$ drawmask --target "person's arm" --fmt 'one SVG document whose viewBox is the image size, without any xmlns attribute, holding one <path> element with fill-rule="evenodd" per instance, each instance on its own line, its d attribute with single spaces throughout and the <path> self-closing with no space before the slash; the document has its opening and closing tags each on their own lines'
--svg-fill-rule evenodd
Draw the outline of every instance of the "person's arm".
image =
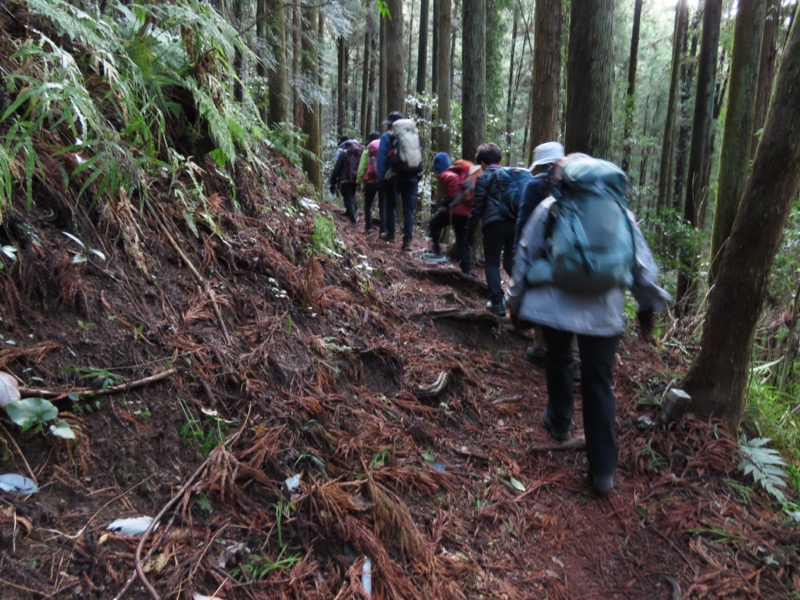
<svg viewBox="0 0 800 600">
<path fill-rule="evenodd" d="M 388 154 L 390 142 L 388 134 L 384 134 L 381 138 L 376 159 L 376 169 L 377 177 L 379 182 L 384 182 L 387 170 L 388 170 Z"/>
<path fill-rule="evenodd" d="M 550 211 L 553 201 L 545 201 L 536 206 L 527 222 L 523 228 L 515 254 L 511 281 L 505 297 L 506 306 L 513 318 L 517 317 L 524 293 L 527 285 L 526 276 L 529 269 L 534 260 L 541 257 L 544 248 L 545 234 Z"/>
<path fill-rule="evenodd" d="M 337 184 L 344 166 L 346 157 L 346 152 L 342 151 L 337 153 L 336 160 L 330 176 L 329 182 L 331 189 L 331 193 L 334 193 L 336 184 Z"/>
<path fill-rule="evenodd" d="M 363 177 L 366 172 L 368 163 L 368 149 L 364 148 L 361 156 L 356 178 L 358 183 L 363 183 Z"/>
<path fill-rule="evenodd" d="M 466 228 L 466 238 L 470 243 L 474 235 L 474 232 L 485 211 L 489 187 L 494 178 L 494 171 L 488 171 L 481 174 L 476 181 L 475 191 L 471 209 L 471 213 L 467 221 Z"/>
<path fill-rule="evenodd" d="M 539 190 L 537 189 L 538 185 L 538 180 L 534 179 L 526 184 L 519 208 L 515 228 L 514 245 L 515 249 L 518 246 L 523 230 L 535 208 L 538 203 Z"/>
<path fill-rule="evenodd" d="M 633 284 L 631 291 L 638 304 L 637 316 L 640 326 L 641 336 L 648 339 L 651 337 L 654 321 L 653 312 L 665 309 L 672 301 L 670 294 L 657 285 L 658 270 L 651 252 L 641 231 L 635 223 L 634 215 L 628 211 L 628 216 L 631 222 L 635 246 L 635 262 L 633 270 Z"/>
</svg>

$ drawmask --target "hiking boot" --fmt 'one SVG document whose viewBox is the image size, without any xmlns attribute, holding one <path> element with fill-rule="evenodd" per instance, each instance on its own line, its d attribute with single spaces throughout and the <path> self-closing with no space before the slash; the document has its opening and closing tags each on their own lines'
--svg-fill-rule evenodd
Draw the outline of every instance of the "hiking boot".
<svg viewBox="0 0 800 600">
<path fill-rule="evenodd" d="M 589 479 L 591 484 L 595 491 L 601 494 L 607 494 L 614 488 L 614 473 L 607 475 L 597 475 L 589 474 Z"/>
<path fill-rule="evenodd" d="M 505 307 L 502 301 L 498 303 L 495 303 L 490 300 L 486 304 L 486 309 L 496 315 L 496 316 L 505 317 L 506 314 Z"/>
<path fill-rule="evenodd" d="M 404 240 L 402 246 L 402 251 L 406 252 L 410 252 L 412 250 L 411 245 L 411 241 L 409 240 Z"/>
<path fill-rule="evenodd" d="M 540 424 L 546 429 L 553 439 L 563 442 L 571 440 L 572 436 L 570 430 L 560 431 L 554 429 L 549 414 L 545 408 L 540 417 Z"/>
<path fill-rule="evenodd" d="M 575 362 L 573 365 L 574 372 L 573 373 L 573 380 L 576 381 L 580 381 L 582 380 L 581 371 L 581 367 L 580 363 Z"/>
<path fill-rule="evenodd" d="M 546 368 L 547 363 L 546 358 L 546 351 L 538 350 L 533 347 L 528 347 L 526 350 L 525 357 L 527 361 L 531 363 L 535 366 L 539 368 Z"/>
</svg>

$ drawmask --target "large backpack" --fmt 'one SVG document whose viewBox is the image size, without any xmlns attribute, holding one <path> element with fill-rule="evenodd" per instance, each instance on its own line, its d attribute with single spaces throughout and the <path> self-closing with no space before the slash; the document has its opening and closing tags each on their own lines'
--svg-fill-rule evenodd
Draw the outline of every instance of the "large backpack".
<svg viewBox="0 0 800 600">
<path fill-rule="evenodd" d="M 346 141 L 343 145 L 344 150 L 346 154 L 345 159 L 345 164 L 340 179 L 343 182 L 356 182 L 358 169 L 363 150 L 363 146 L 356 140 L 351 139 Z"/>
<path fill-rule="evenodd" d="M 367 149 L 368 153 L 367 166 L 364 174 L 362 178 L 364 182 L 372 183 L 377 182 L 377 174 L 376 165 L 378 149 L 379 149 L 380 140 L 374 140 L 368 144 Z"/>
<path fill-rule="evenodd" d="M 399 119 L 393 123 L 391 135 L 391 146 L 388 152 L 388 166 L 392 177 L 409 178 L 418 176 L 422 170 L 422 155 L 418 131 L 413 119 Z"/>
<path fill-rule="evenodd" d="M 546 228 L 545 257 L 534 262 L 525 277 L 529 284 L 551 283 L 559 288 L 575 293 L 595 293 L 608 291 L 615 288 L 628 288 L 632 285 L 635 260 L 634 224 L 628 214 L 627 205 L 624 198 L 627 186 L 627 175 L 613 163 L 585 156 L 565 161 L 562 174 L 560 195 L 553 204 Z"/>
<path fill-rule="evenodd" d="M 528 182 L 532 179 L 532 175 L 528 169 L 517 167 L 502 167 L 494 171 L 492 183 L 499 191 L 499 198 L 504 218 L 515 222 L 521 200 L 521 197 Z"/>
<path fill-rule="evenodd" d="M 461 192 L 459 204 L 470 206 L 474 197 L 475 185 L 478 177 L 482 171 L 479 166 L 465 159 L 457 159 L 448 169 L 458 174 L 460 178 L 460 184 Z"/>
</svg>

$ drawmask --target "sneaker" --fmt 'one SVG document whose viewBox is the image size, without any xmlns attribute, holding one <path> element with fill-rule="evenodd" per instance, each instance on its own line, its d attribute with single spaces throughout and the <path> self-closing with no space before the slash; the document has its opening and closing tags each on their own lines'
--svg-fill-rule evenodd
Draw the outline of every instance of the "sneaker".
<svg viewBox="0 0 800 600">
<path fill-rule="evenodd" d="M 367 234 L 371 234 L 373 230 L 373 228 L 371 227 L 366 227 L 364 230 L 365 233 Z"/>
<path fill-rule="evenodd" d="M 410 252 L 412 250 L 411 245 L 411 240 L 407 240 L 403 242 L 402 247 L 402 251 L 406 252 Z"/>
<path fill-rule="evenodd" d="M 602 476 L 590 474 L 589 476 L 590 482 L 594 490 L 602 494 L 607 494 L 614 488 L 614 473 Z"/>
<path fill-rule="evenodd" d="M 380 233 L 379 238 L 380 239 L 386 241 L 388 240 L 388 236 L 389 237 L 387 232 L 384 231 Z"/>
<path fill-rule="evenodd" d="M 496 315 L 501 317 L 505 317 L 506 313 L 504 305 L 502 301 L 499 303 L 495 303 L 490 300 L 486 304 L 486 309 Z"/>
<path fill-rule="evenodd" d="M 554 429 L 548 412 L 545 408 L 540 417 L 540 422 L 541 424 L 555 440 L 565 442 L 572 439 L 571 433 L 568 428 L 566 431 L 559 431 Z"/>
<path fill-rule="evenodd" d="M 581 371 L 581 367 L 580 363 L 574 363 L 573 366 L 574 370 L 573 377 L 574 381 L 580 381 L 582 380 Z"/>
<path fill-rule="evenodd" d="M 546 368 L 546 351 L 537 350 L 533 347 L 528 347 L 526 350 L 525 357 L 527 361 L 531 363 L 535 366 L 541 368 Z"/>
</svg>

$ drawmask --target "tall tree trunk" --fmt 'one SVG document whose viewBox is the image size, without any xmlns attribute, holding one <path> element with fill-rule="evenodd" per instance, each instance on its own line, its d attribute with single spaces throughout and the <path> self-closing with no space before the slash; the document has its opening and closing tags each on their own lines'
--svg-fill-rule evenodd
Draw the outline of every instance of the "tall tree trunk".
<svg viewBox="0 0 800 600">
<path fill-rule="evenodd" d="M 751 0 L 741 3 L 737 11 L 732 55 L 730 93 L 726 111 L 724 132 L 720 157 L 715 214 L 712 237 L 710 275 L 712 283 L 718 273 L 720 256 L 733 224 L 747 177 L 756 90 L 751 83 L 757 80 L 760 48 L 766 9 L 766 0 Z"/>
<path fill-rule="evenodd" d="M 244 70 L 244 56 L 242 50 L 237 46 L 234 52 L 234 59 L 233 64 L 235 76 L 233 84 L 233 94 L 236 101 L 240 103 L 244 101 L 244 90 L 243 86 Z M 241 25 L 242 19 L 242 4 L 243 0 L 233 0 L 234 9 L 231 21 L 234 27 L 238 29 Z"/>
<path fill-rule="evenodd" d="M 256 0 L 256 24 L 257 54 L 256 71 L 259 81 L 259 90 L 267 83 L 266 49 L 270 46 L 267 37 L 267 0 Z M 268 117 L 268 104 L 267 93 L 263 94 L 259 93 L 257 101 L 261 118 L 266 124 Z"/>
<path fill-rule="evenodd" d="M 449 79 L 450 83 L 450 97 L 452 98 L 455 81 L 455 64 L 456 48 L 459 37 L 459 25 L 460 21 L 457 16 L 457 15 L 461 14 L 461 0 L 452 0 L 454 7 L 452 13 L 457 17 L 451 20 L 450 57 L 449 63 L 450 69 Z"/>
<path fill-rule="evenodd" d="M 679 0 L 676 10 L 676 14 L 673 41 L 673 48 L 669 94 L 660 162 L 658 190 L 657 211 L 659 215 L 668 205 L 668 199 L 671 194 L 671 182 L 673 146 L 679 82 L 679 76 L 682 57 L 681 49 L 685 39 L 688 22 L 688 0 Z"/>
<path fill-rule="evenodd" d="M 439 38 L 440 4 L 440 0 L 433 0 L 433 12 L 431 38 L 432 36 L 431 53 L 431 91 L 436 94 L 438 90 L 438 66 Z"/>
<path fill-rule="evenodd" d="M 519 7 L 515 3 L 512 9 L 513 14 L 512 25 L 511 50 L 509 65 L 509 70 L 507 90 L 506 117 L 505 129 L 507 142 L 510 142 L 510 138 L 512 130 L 513 112 L 512 101 L 514 94 L 514 80 L 516 52 L 516 40 L 518 31 Z"/>
<path fill-rule="evenodd" d="M 437 96 L 437 115 L 436 120 L 438 124 L 435 132 L 436 150 L 450 154 L 450 117 L 451 87 L 450 76 L 451 72 L 450 53 L 450 42 L 452 35 L 452 23 L 451 0 L 436 0 L 438 7 L 438 20 L 435 24 L 438 32 L 438 39 L 437 52 L 435 59 L 437 66 L 438 78 L 436 90 Z"/>
<path fill-rule="evenodd" d="M 407 65 L 405 86 L 404 89 L 404 98 L 407 93 L 410 93 L 413 71 L 412 54 L 413 50 L 415 10 L 416 6 L 416 0 L 410 0 L 410 8 L 409 25 L 407 33 L 408 40 L 407 51 L 407 59 L 405 64 Z"/>
<path fill-rule="evenodd" d="M 722 5 L 722 0 L 706 0 L 704 4 L 701 46 L 698 64 L 698 69 L 688 173 L 683 215 L 686 222 L 693 227 L 697 224 L 699 205 L 705 201 L 704 196 L 707 192 L 703 185 L 704 177 L 710 159 L 709 152 L 709 143 L 713 113 L 714 92 L 716 83 L 717 62 Z M 681 258 L 682 264 L 678 279 L 676 302 L 679 316 L 687 315 L 692 303 L 694 282 L 696 274 L 695 252 L 691 251 Z"/>
<path fill-rule="evenodd" d="M 379 73 L 379 93 L 378 114 L 376 114 L 376 129 L 382 130 L 381 124 L 382 120 L 387 116 L 389 103 L 387 96 L 387 30 L 388 16 L 381 16 L 380 21 L 380 50 Z"/>
<path fill-rule="evenodd" d="M 701 348 L 684 382 L 684 387 L 692 397 L 691 409 L 696 412 L 720 417 L 736 431 L 744 408 L 755 329 L 766 293 L 770 271 L 800 180 L 800 51 L 800 28 L 795 18 L 783 55 L 762 139 L 755 156 L 752 172 L 745 187 L 741 206 L 722 257 L 717 277 L 709 296 L 709 304 L 704 323 Z M 800 5 L 795 15 L 800 17 Z"/>
<path fill-rule="evenodd" d="M 573 0 L 571 7 L 568 60 L 565 147 L 568 152 L 583 152 L 599 158 L 611 159 L 611 151 L 613 110 L 613 28 L 614 0 Z"/>
<path fill-rule="evenodd" d="M 303 29 L 301 8 L 297 5 L 293 6 L 293 36 L 292 79 L 293 105 L 293 121 L 296 126 L 301 127 L 303 122 L 303 105 L 302 94 L 300 88 L 300 75 L 301 57 L 303 53 L 302 46 L 302 33 Z"/>
<path fill-rule="evenodd" d="M 462 157 L 473 160 L 478 146 L 485 141 L 486 127 L 486 16 L 486 0 L 464 0 L 463 7 L 462 66 Z"/>
<path fill-rule="evenodd" d="M 392 17 L 386 23 L 386 33 L 387 105 L 387 111 L 399 110 L 404 112 L 404 99 L 405 95 L 404 80 L 404 68 L 402 52 L 403 48 L 403 23 L 402 0 L 386 0 Z"/>
<path fill-rule="evenodd" d="M 683 43 L 683 56 L 681 71 L 680 98 L 680 123 L 676 153 L 675 182 L 672 208 L 678 211 L 683 207 L 683 203 L 686 174 L 686 166 L 691 128 L 691 121 L 689 115 L 689 104 L 691 99 L 695 70 L 697 49 L 699 37 L 699 25 L 702 12 L 697 10 L 691 24 L 691 43 L 689 48 L 689 29 Z"/>
<path fill-rule="evenodd" d="M 346 127 L 347 99 L 347 41 L 342 37 L 337 38 L 337 77 L 336 106 L 337 110 L 336 129 L 338 136 L 345 135 Z"/>
<path fill-rule="evenodd" d="M 302 131 L 307 136 L 305 144 L 306 153 L 302 157 L 303 168 L 310 182 L 319 193 L 321 189 L 321 172 L 320 168 L 321 140 L 321 131 L 319 117 L 319 102 L 313 101 L 307 98 L 302 103 Z M 303 74 L 312 85 L 317 86 L 319 77 L 318 52 L 319 41 L 316 27 L 319 17 L 319 10 L 316 5 L 309 5 L 302 9 L 303 17 L 306 24 L 302 32 L 302 55 L 301 62 Z"/>
<path fill-rule="evenodd" d="M 558 126 L 561 91 L 562 31 L 562 0 L 537 0 L 535 5 L 534 22 L 534 38 L 532 84 L 532 97 L 529 124 L 530 131 L 528 139 L 528 163 L 533 161 L 533 149 L 539 144 L 557 139 L 559 132 Z"/>
<path fill-rule="evenodd" d="M 420 97 L 426 90 L 427 68 L 427 63 L 428 57 L 427 53 L 428 37 L 428 14 L 430 9 L 429 4 L 429 0 L 421 0 L 420 7 L 419 43 L 417 67 L 416 92 Z"/>
<path fill-rule="evenodd" d="M 362 68 L 361 105 L 360 122 L 360 128 L 362 139 L 365 140 L 370 130 L 370 123 L 368 105 L 369 107 L 370 81 L 371 66 L 372 58 L 371 54 L 372 48 L 372 40 L 371 19 L 368 18 L 364 35 L 364 48 L 363 52 L 364 58 Z M 367 4 L 369 10 L 369 0 Z"/>
<path fill-rule="evenodd" d="M 766 16 L 760 53 L 758 73 L 758 84 L 754 112 L 753 133 L 754 139 L 751 144 L 751 158 L 755 153 L 761 130 L 765 121 L 774 74 L 777 52 L 777 41 L 781 8 L 781 0 L 768 0 Z"/>
<path fill-rule="evenodd" d="M 287 61 L 285 31 L 285 14 L 284 5 L 281 0 L 266 0 L 267 22 L 270 35 L 270 50 L 274 59 L 274 67 L 268 71 L 268 98 L 269 102 L 267 124 L 273 127 L 288 120 L 288 111 L 290 103 L 289 84 L 287 73 Z"/>
<path fill-rule="evenodd" d="M 635 0 L 629 59 L 628 74 L 628 82 L 625 102 L 624 143 L 621 167 L 626 173 L 630 172 L 630 163 L 632 148 L 632 139 L 631 139 L 634 122 L 636 79 L 638 63 L 638 55 L 639 39 L 641 16 L 643 0 Z"/>
</svg>

